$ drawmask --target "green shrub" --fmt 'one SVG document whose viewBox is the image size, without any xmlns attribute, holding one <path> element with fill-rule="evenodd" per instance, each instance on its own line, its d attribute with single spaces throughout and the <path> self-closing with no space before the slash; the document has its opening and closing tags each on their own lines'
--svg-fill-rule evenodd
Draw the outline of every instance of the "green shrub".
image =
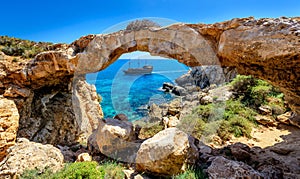
<svg viewBox="0 0 300 179">
<path fill-rule="evenodd" d="M 116 179 L 125 178 L 125 174 L 123 172 L 124 168 L 120 165 L 114 162 L 108 162 L 106 163 L 105 163 L 101 165 L 100 166 L 100 170 L 104 171 L 104 177 L 102 174 L 103 178 Z"/>
<path fill-rule="evenodd" d="M 50 179 L 50 177 L 53 173 L 47 166 L 46 168 L 42 170 L 37 168 L 35 169 L 29 170 L 25 170 L 20 177 L 22 179 Z"/>
<path fill-rule="evenodd" d="M 254 117 L 257 113 L 252 109 L 246 106 L 239 100 L 235 100 L 231 99 L 225 103 L 201 105 L 197 107 L 193 110 L 191 114 L 183 118 L 180 123 L 177 127 L 178 128 L 186 132 L 192 134 L 196 138 L 201 139 L 210 140 L 210 136 L 217 133 L 222 139 L 227 140 L 229 139 L 231 135 L 235 135 L 236 137 L 245 136 L 250 138 L 252 128 L 255 124 L 255 119 Z"/>
<path fill-rule="evenodd" d="M 51 176 L 52 179 L 72 179 L 91 178 L 104 178 L 101 176 L 104 176 L 104 171 L 100 170 L 96 167 L 98 166 L 97 162 L 76 162 L 78 163 L 66 164 L 65 168 Z"/>
<path fill-rule="evenodd" d="M 174 179 L 201 179 L 208 178 L 204 173 L 202 169 L 193 167 L 189 167 L 191 168 L 187 168 L 189 169 L 183 173 L 176 176 L 171 177 Z"/>
<path fill-rule="evenodd" d="M 122 172 L 123 168 L 122 166 L 116 163 L 112 162 L 108 162 L 100 165 L 99 166 L 97 162 L 94 161 L 90 162 L 81 162 L 66 164 L 64 168 L 56 173 L 52 173 L 50 170 L 40 171 L 36 169 L 34 170 L 28 170 L 23 173 L 20 178 L 23 179 L 33 179 L 31 178 L 38 179 L 82 179 L 86 178 L 95 179 L 102 179 L 107 178 L 114 179 L 124 178 L 124 173 Z"/>
<path fill-rule="evenodd" d="M 274 87 L 270 84 L 263 80 L 258 79 L 254 78 L 251 76 L 237 75 L 237 77 L 229 84 L 232 86 L 232 90 L 236 92 L 238 97 L 241 98 L 241 101 L 248 106 L 255 108 L 257 108 L 261 106 L 267 104 L 267 98 L 272 96 L 277 98 L 283 100 L 283 95 L 279 90 L 279 89 Z"/>
<path fill-rule="evenodd" d="M 0 50 L 7 55 L 12 56 L 21 56 L 24 58 L 32 58 L 41 52 L 46 51 L 51 43 L 43 43 L 41 42 L 37 43 L 32 41 L 19 39 L 17 38 L 5 36 L 0 36 L 0 46 L 2 46 L 4 47 Z"/>
</svg>

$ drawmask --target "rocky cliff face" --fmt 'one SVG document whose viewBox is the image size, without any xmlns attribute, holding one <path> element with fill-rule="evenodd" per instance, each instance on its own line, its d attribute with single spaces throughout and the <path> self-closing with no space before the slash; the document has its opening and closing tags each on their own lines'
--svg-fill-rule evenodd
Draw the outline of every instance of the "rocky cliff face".
<svg viewBox="0 0 300 179">
<path fill-rule="evenodd" d="M 226 82 L 230 82 L 233 78 L 235 78 L 237 73 L 235 69 L 236 68 L 223 68 L 219 66 L 200 66 L 198 67 L 192 67 L 190 71 L 182 76 L 176 79 L 175 81 L 178 85 L 183 86 L 191 85 L 192 86 L 197 86 L 203 89 L 211 85 L 212 84 L 218 85 L 223 84 Z"/>
<path fill-rule="evenodd" d="M 76 143 L 81 138 L 86 139 L 96 127 L 98 123 L 98 117 L 101 118 L 102 111 L 97 101 L 97 94 L 94 88 L 89 85 L 85 82 L 81 82 L 77 80 L 73 82 L 74 70 L 74 66 L 71 55 L 74 51 L 65 49 L 65 51 L 55 51 L 45 52 L 38 55 L 32 60 L 15 64 L 8 60 L 0 62 L 1 67 L 1 73 L 0 77 L 1 81 L 0 92 L 5 98 L 1 98 L 1 102 L 6 98 L 15 102 L 19 116 L 17 120 L 19 127 L 16 127 L 15 131 L 18 131 L 17 137 L 24 137 L 36 142 L 52 144 L 69 145 Z M 76 110 L 75 106 L 77 97 L 83 103 L 91 103 L 94 107 L 90 109 L 82 107 L 81 110 Z M 94 110 L 99 111 L 95 117 L 90 117 L 93 114 L 85 115 L 85 112 L 89 113 Z M 77 117 L 79 113 L 84 114 Z M 79 89 L 80 93 L 76 93 Z"/>
</svg>

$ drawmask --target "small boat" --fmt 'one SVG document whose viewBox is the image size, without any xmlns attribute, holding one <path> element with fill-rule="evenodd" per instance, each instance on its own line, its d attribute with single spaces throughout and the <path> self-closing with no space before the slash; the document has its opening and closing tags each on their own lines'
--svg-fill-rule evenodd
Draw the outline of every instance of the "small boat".
<svg viewBox="0 0 300 179">
<path fill-rule="evenodd" d="M 151 74 L 153 70 L 153 66 L 149 65 L 146 65 L 141 68 L 128 68 L 127 70 L 123 70 L 124 73 L 127 74 Z"/>
</svg>

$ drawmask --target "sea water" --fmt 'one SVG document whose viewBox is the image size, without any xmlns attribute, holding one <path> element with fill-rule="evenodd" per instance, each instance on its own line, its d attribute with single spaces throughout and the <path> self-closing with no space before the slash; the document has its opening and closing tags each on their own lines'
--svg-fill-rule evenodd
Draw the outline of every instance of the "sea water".
<svg viewBox="0 0 300 179">
<path fill-rule="evenodd" d="M 175 60 L 167 59 L 154 59 L 148 60 L 144 59 L 135 60 L 119 59 L 108 67 L 100 72 L 91 74 L 87 74 L 86 78 L 88 83 L 96 85 L 97 93 L 102 96 L 101 106 L 103 110 L 105 118 L 111 118 L 117 114 L 124 113 L 131 121 L 140 119 L 146 116 L 145 109 L 153 103 L 159 104 L 170 101 L 174 96 L 161 90 L 162 84 L 165 82 L 175 83 L 175 79 L 188 72 L 189 68 Z M 153 65 L 153 70 L 152 74 L 125 75 L 123 71 L 129 68 L 137 68 L 146 65 Z"/>
</svg>

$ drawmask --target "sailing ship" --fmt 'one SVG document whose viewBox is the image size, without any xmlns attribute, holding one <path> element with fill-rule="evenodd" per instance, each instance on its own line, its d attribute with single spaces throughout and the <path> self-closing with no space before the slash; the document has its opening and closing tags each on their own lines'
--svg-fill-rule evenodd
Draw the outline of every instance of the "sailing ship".
<svg viewBox="0 0 300 179">
<path fill-rule="evenodd" d="M 151 74 L 153 70 L 153 66 L 149 65 L 144 65 L 143 67 L 139 68 L 130 68 L 130 61 L 129 64 L 129 68 L 127 70 L 123 70 L 124 73 L 127 74 Z"/>
</svg>

